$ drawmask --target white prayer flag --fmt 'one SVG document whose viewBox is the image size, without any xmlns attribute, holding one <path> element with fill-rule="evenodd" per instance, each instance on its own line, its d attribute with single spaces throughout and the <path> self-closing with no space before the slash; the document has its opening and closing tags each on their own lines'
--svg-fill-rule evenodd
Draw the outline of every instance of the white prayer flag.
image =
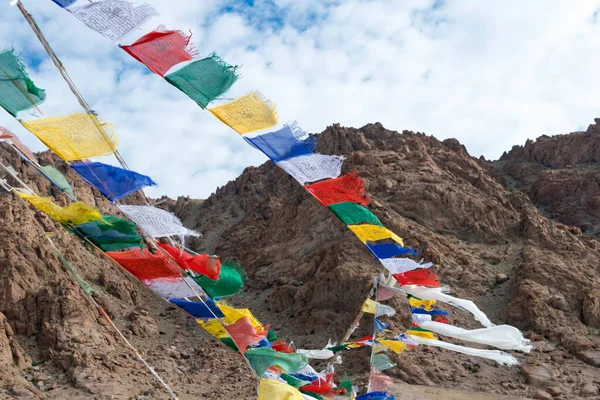
<svg viewBox="0 0 600 400">
<path fill-rule="evenodd" d="M 307 183 L 314 182 L 324 179 L 338 178 L 341 173 L 341 168 L 344 158 L 343 156 L 333 156 L 320 154 L 316 154 L 304 155 L 291 158 L 277 162 L 276 164 L 301 184 L 304 185 Z"/>
<path fill-rule="evenodd" d="M 199 233 L 185 228 L 180 220 L 175 215 L 163 210 L 149 206 L 120 205 L 118 207 L 128 218 L 134 222 L 148 235 L 152 237 L 185 236 L 193 236 L 197 237 L 201 236 Z"/>
</svg>

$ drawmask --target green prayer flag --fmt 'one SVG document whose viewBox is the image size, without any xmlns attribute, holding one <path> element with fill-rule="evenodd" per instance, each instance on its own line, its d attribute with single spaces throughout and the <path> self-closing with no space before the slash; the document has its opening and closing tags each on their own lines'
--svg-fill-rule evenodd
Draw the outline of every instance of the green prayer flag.
<svg viewBox="0 0 600 400">
<path fill-rule="evenodd" d="M 238 67 L 228 65 L 214 53 L 210 57 L 195 61 L 176 71 L 164 77 L 171 84 L 187 95 L 198 104 L 201 108 L 205 108 L 209 103 L 217 98 L 228 90 L 238 78 L 236 71 Z"/>
<path fill-rule="evenodd" d="M 296 389 L 309 384 L 312 382 L 302 380 L 287 374 L 282 374 L 279 376 L 284 380 L 291 386 L 295 387 Z"/>
<path fill-rule="evenodd" d="M 29 77 L 22 63 L 14 54 L 14 50 L 11 49 L 0 52 L 0 106 L 16 118 L 17 113 L 21 111 L 27 110 L 43 102 L 46 96 L 44 90 L 36 87 L 32 80 Z"/>
<path fill-rule="evenodd" d="M 44 174 L 58 187 L 67 193 L 73 198 L 76 198 L 74 194 L 73 189 L 66 179 L 63 174 L 52 166 L 48 165 L 49 166 L 42 166 L 40 167 Z"/>
<path fill-rule="evenodd" d="M 329 209 L 343 222 L 347 225 L 356 225 L 365 223 L 367 224 L 383 226 L 382 224 L 374 214 L 366 208 L 358 204 L 350 202 L 341 202 L 329 206 Z"/>
<path fill-rule="evenodd" d="M 267 336 L 267 340 L 270 342 L 276 341 L 278 338 L 276 333 L 274 329 L 269 329 L 268 332 Z"/>
<path fill-rule="evenodd" d="M 335 353 L 339 352 L 340 351 L 345 350 L 349 347 L 346 345 L 336 345 L 338 346 L 327 347 L 326 349 L 331 351 Z"/>
<path fill-rule="evenodd" d="M 78 234 L 87 239 L 105 251 L 120 251 L 130 249 L 134 247 L 143 248 L 143 239 L 137 233 L 135 229 L 135 224 L 115 216 L 102 216 L 103 220 L 98 220 L 75 226 L 73 228 Z"/>
<path fill-rule="evenodd" d="M 229 347 L 233 350 L 237 352 L 239 351 L 232 338 L 230 337 L 224 337 L 219 339 L 220 341 Z"/>
<path fill-rule="evenodd" d="M 224 260 L 221 264 L 221 268 L 219 276 L 216 281 L 202 275 L 200 276 L 193 277 L 193 280 L 202 287 L 205 292 L 212 298 L 218 298 L 231 296 L 240 291 L 243 286 L 244 281 L 247 279 L 245 272 L 239 263 Z"/>
<path fill-rule="evenodd" d="M 287 373 L 295 373 L 307 365 L 307 359 L 304 355 L 296 353 L 289 354 L 277 352 L 271 348 L 260 348 L 250 349 L 244 353 L 248 359 L 253 369 L 257 372 L 258 376 L 262 376 L 270 367 L 275 365 Z"/>
<path fill-rule="evenodd" d="M 378 371 L 382 372 L 388 369 L 392 368 L 396 366 L 387 355 L 382 353 L 379 353 L 372 356 L 372 364 Z"/>
</svg>

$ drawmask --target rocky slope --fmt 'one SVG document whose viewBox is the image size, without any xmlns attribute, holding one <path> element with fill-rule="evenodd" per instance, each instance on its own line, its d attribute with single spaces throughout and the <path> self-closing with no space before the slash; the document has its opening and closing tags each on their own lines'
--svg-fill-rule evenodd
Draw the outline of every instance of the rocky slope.
<svg viewBox="0 0 600 400">
<path fill-rule="evenodd" d="M 506 191 L 494 178 L 487 163 L 470 157 L 456 140 L 441 142 L 432 137 L 409 132 L 395 133 L 375 123 L 356 130 L 333 125 L 321 134 L 317 149 L 323 153 L 347 155 L 344 172 L 356 169 L 365 181 L 372 199 L 371 208 L 384 224 L 406 239 L 409 244 L 424 248 L 424 257 L 434 262 L 445 284 L 455 289 L 459 296 L 475 300 L 496 323 L 511 323 L 526 331 L 537 347 L 533 354 L 520 356 L 522 368 L 499 368 L 492 363 L 446 352 L 422 348 L 397 358 L 399 368 L 389 372 L 406 383 L 468 389 L 523 396 L 552 396 L 573 399 L 582 396 L 593 396 L 599 383 L 600 349 L 598 333 L 600 310 L 599 270 L 600 243 L 581 232 L 579 228 L 565 225 L 546 218 L 521 191 Z M 328 338 L 339 339 L 356 314 L 369 288 L 371 279 L 381 268 L 359 241 L 326 209 L 322 207 L 288 176 L 270 162 L 256 168 L 247 168 L 240 177 L 219 189 L 202 204 L 182 197 L 169 207 L 206 236 L 194 246 L 243 262 L 250 276 L 247 289 L 239 304 L 251 304 L 263 320 L 272 322 L 301 347 L 324 345 Z M 347 356 L 342 371 L 350 364 L 350 374 L 357 377 L 366 370 L 366 354 L 356 353 Z M 396 299 L 394 304 L 400 312 L 393 326 L 399 330 L 406 329 L 409 319 L 405 300 Z M 477 326 L 468 316 L 453 311 L 451 322 L 468 328 Z M 508 274 L 509 282 L 498 284 L 495 278 L 498 273 Z"/>
<path fill-rule="evenodd" d="M 424 258 L 434 262 L 443 281 L 461 297 L 473 299 L 497 323 L 511 323 L 526 331 L 537 347 L 530 355 L 518 355 L 522 367 L 498 367 L 495 363 L 424 347 L 395 357 L 399 367 L 387 371 L 401 383 L 453 389 L 452 395 L 469 398 L 464 391 L 483 391 L 490 400 L 497 396 L 573 399 L 598 397 L 600 384 L 600 272 L 600 243 L 577 228 L 548 219 L 520 190 L 507 191 L 501 184 L 504 174 L 489 163 L 472 158 L 456 140 L 443 141 L 410 132 L 400 134 L 375 124 L 356 129 L 331 126 L 322 133 L 317 147 L 322 153 L 347 155 L 344 171 L 358 170 L 372 198 L 371 209 L 389 227 L 411 244 L 424 249 Z M 46 241 L 37 223 L 42 225 L 81 274 L 98 292 L 94 297 L 109 313 L 128 338 L 176 389 L 182 398 L 255 398 L 255 385 L 243 362 L 138 283 L 60 227 L 11 194 L 0 191 L 0 369 L 0 398 L 167 398 L 131 353 L 115 336 L 89 300 L 81 293 Z M 270 161 L 257 168 L 252 167 L 203 202 L 183 197 L 160 204 L 180 215 L 188 227 L 199 229 L 205 235 L 188 246 L 242 262 L 250 279 L 243 293 L 232 300 L 235 304 L 249 306 L 261 321 L 268 323 L 301 348 L 324 346 L 329 338 L 338 340 L 357 313 L 380 266 L 351 232 Z M 53 195 L 61 205 L 68 200 L 2 145 L 0 159 L 12 165 L 39 193 Z M 365 383 L 368 354 L 365 349 L 346 353 L 339 373 L 348 373 L 357 384 Z M 81 199 L 111 215 L 118 212 L 70 172 L 66 174 Z M 397 298 L 390 303 L 400 312 L 391 324 L 398 332 L 408 327 L 409 315 L 405 299 Z M 452 309 L 451 324 L 474 328 L 478 325 L 467 315 Z M 44 154 L 44 164 L 52 163 L 65 172 L 66 166 Z M 371 321 L 365 319 L 358 334 L 369 332 Z M 510 278 L 502 285 L 495 280 L 499 272 Z M 414 389 L 415 397 L 424 398 L 428 390 Z M 399 384 L 397 393 L 406 391 Z"/>
</svg>

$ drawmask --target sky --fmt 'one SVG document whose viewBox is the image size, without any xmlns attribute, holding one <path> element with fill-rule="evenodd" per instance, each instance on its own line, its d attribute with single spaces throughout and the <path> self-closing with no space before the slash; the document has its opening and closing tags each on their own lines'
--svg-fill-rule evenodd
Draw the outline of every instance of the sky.
<svg viewBox="0 0 600 400">
<path fill-rule="evenodd" d="M 600 114 L 599 75 L 600 71 L 600 0 L 511 0 L 499 1 L 459 0 L 148 0 L 159 15 L 121 41 L 126 45 L 163 23 L 168 29 L 192 30 L 194 43 L 202 57 L 215 52 L 230 64 L 240 65 L 241 78 L 224 97 L 232 99 L 256 89 L 277 105 L 280 124 L 296 120 L 307 132 L 318 133 L 334 123 L 356 128 L 379 121 L 390 130 L 424 132 L 441 140 L 452 137 L 464 144 L 472 156 L 497 159 L 514 145 L 522 145 L 528 139 L 583 130 Z M 102 119 L 115 125 L 121 139 L 119 150 L 133 171 L 151 176 L 159 185 L 146 191 L 152 197 L 163 195 L 205 198 L 249 167 L 265 163 L 266 157 L 246 144 L 237 134 L 160 77 L 153 74 L 108 39 L 95 32 L 49 0 L 21 0 L 36 21 L 87 101 Z M 14 47 L 37 86 L 46 89 L 47 101 L 39 107 L 44 116 L 59 116 L 82 110 L 16 7 L 9 6 L 6 0 L 0 6 L 0 49 Z M 12 116 L 1 111 L 0 124 L 12 130 L 35 151 L 46 150 L 43 144 L 18 124 Z M 40 117 L 28 111 L 18 115 L 24 120 Z M 114 156 L 97 160 L 115 165 Z"/>
</svg>

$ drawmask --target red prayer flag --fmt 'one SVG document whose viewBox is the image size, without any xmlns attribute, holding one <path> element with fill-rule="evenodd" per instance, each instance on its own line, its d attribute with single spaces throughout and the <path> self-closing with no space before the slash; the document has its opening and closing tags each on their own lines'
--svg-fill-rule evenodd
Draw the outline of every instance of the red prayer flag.
<svg viewBox="0 0 600 400">
<path fill-rule="evenodd" d="M 334 383 L 333 378 L 336 373 L 334 372 L 332 373 L 328 373 L 325 377 L 321 377 L 311 382 L 311 384 L 302 386 L 301 389 L 307 392 L 319 394 L 327 397 L 331 397 L 335 395 L 346 395 L 346 389 L 342 388 L 334 389 L 333 387 Z"/>
<path fill-rule="evenodd" d="M 196 54 L 196 50 L 190 42 L 191 38 L 191 32 L 189 36 L 181 31 L 173 30 L 167 30 L 161 25 L 155 30 L 143 36 L 131 45 L 119 46 L 125 51 L 137 60 L 144 64 L 153 72 L 163 77 L 170 68 L 179 63 L 191 60 Z"/>
<path fill-rule="evenodd" d="M 150 252 L 145 248 L 141 251 L 137 248 L 132 250 L 120 252 L 107 252 L 107 254 L 140 280 L 152 280 L 158 278 L 172 278 L 181 276 L 177 265 L 166 256 L 160 253 L 155 255 Z"/>
<path fill-rule="evenodd" d="M 267 337 L 268 329 L 268 325 L 258 332 L 248 317 L 244 317 L 233 323 L 225 326 L 225 328 L 240 351 L 244 352 L 249 345 L 259 342 Z"/>
<path fill-rule="evenodd" d="M 19 140 L 17 136 L 12 133 L 12 132 L 5 128 L 0 126 L 0 139 L 10 140 L 16 148 L 28 158 L 33 161 L 37 161 L 36 157 L 27 146 L 26 146 Z"/>
<path fill-rule="evenodd" d="M 402 285 L 415 285 L 433 287 L 440 287 L 439 278 L 436 273 L 432 271 L 428 268 L 420 268 L 405 273 L 393 274 L 394 278 Z"/>
<path fill-rule="evenodd" d="M 271 348 L 277 352 L 290 354 L 295 353 L 294 349 L 282 340 L 281 340 L 276 341 L 271 343 Z"/>
<path fill-rule="evenodd" d="M 335 179 L 331 179 L 305 186 L 305 187 L 322 205 L 327 206 L 338 203 L 345 202 L 351 202 L 366 205 L 369 203 L 369 199 L 365 192 L 364 185 L 362 179 L 356 176 L 358 171 L 353 172 Z"/>
<path fill-rule="evenodd" d="M 207 276 L 210 280 L 217 280 L 219 276 L 221 267 L 221 263 L 219 258 L 210 256 L 206 254 L 202 254 L 194 256 L 173 246 L 161 243 L 158 245 L 167 252 L 170 256 L 174 258 L 183 269 Z"/>
</svg>

